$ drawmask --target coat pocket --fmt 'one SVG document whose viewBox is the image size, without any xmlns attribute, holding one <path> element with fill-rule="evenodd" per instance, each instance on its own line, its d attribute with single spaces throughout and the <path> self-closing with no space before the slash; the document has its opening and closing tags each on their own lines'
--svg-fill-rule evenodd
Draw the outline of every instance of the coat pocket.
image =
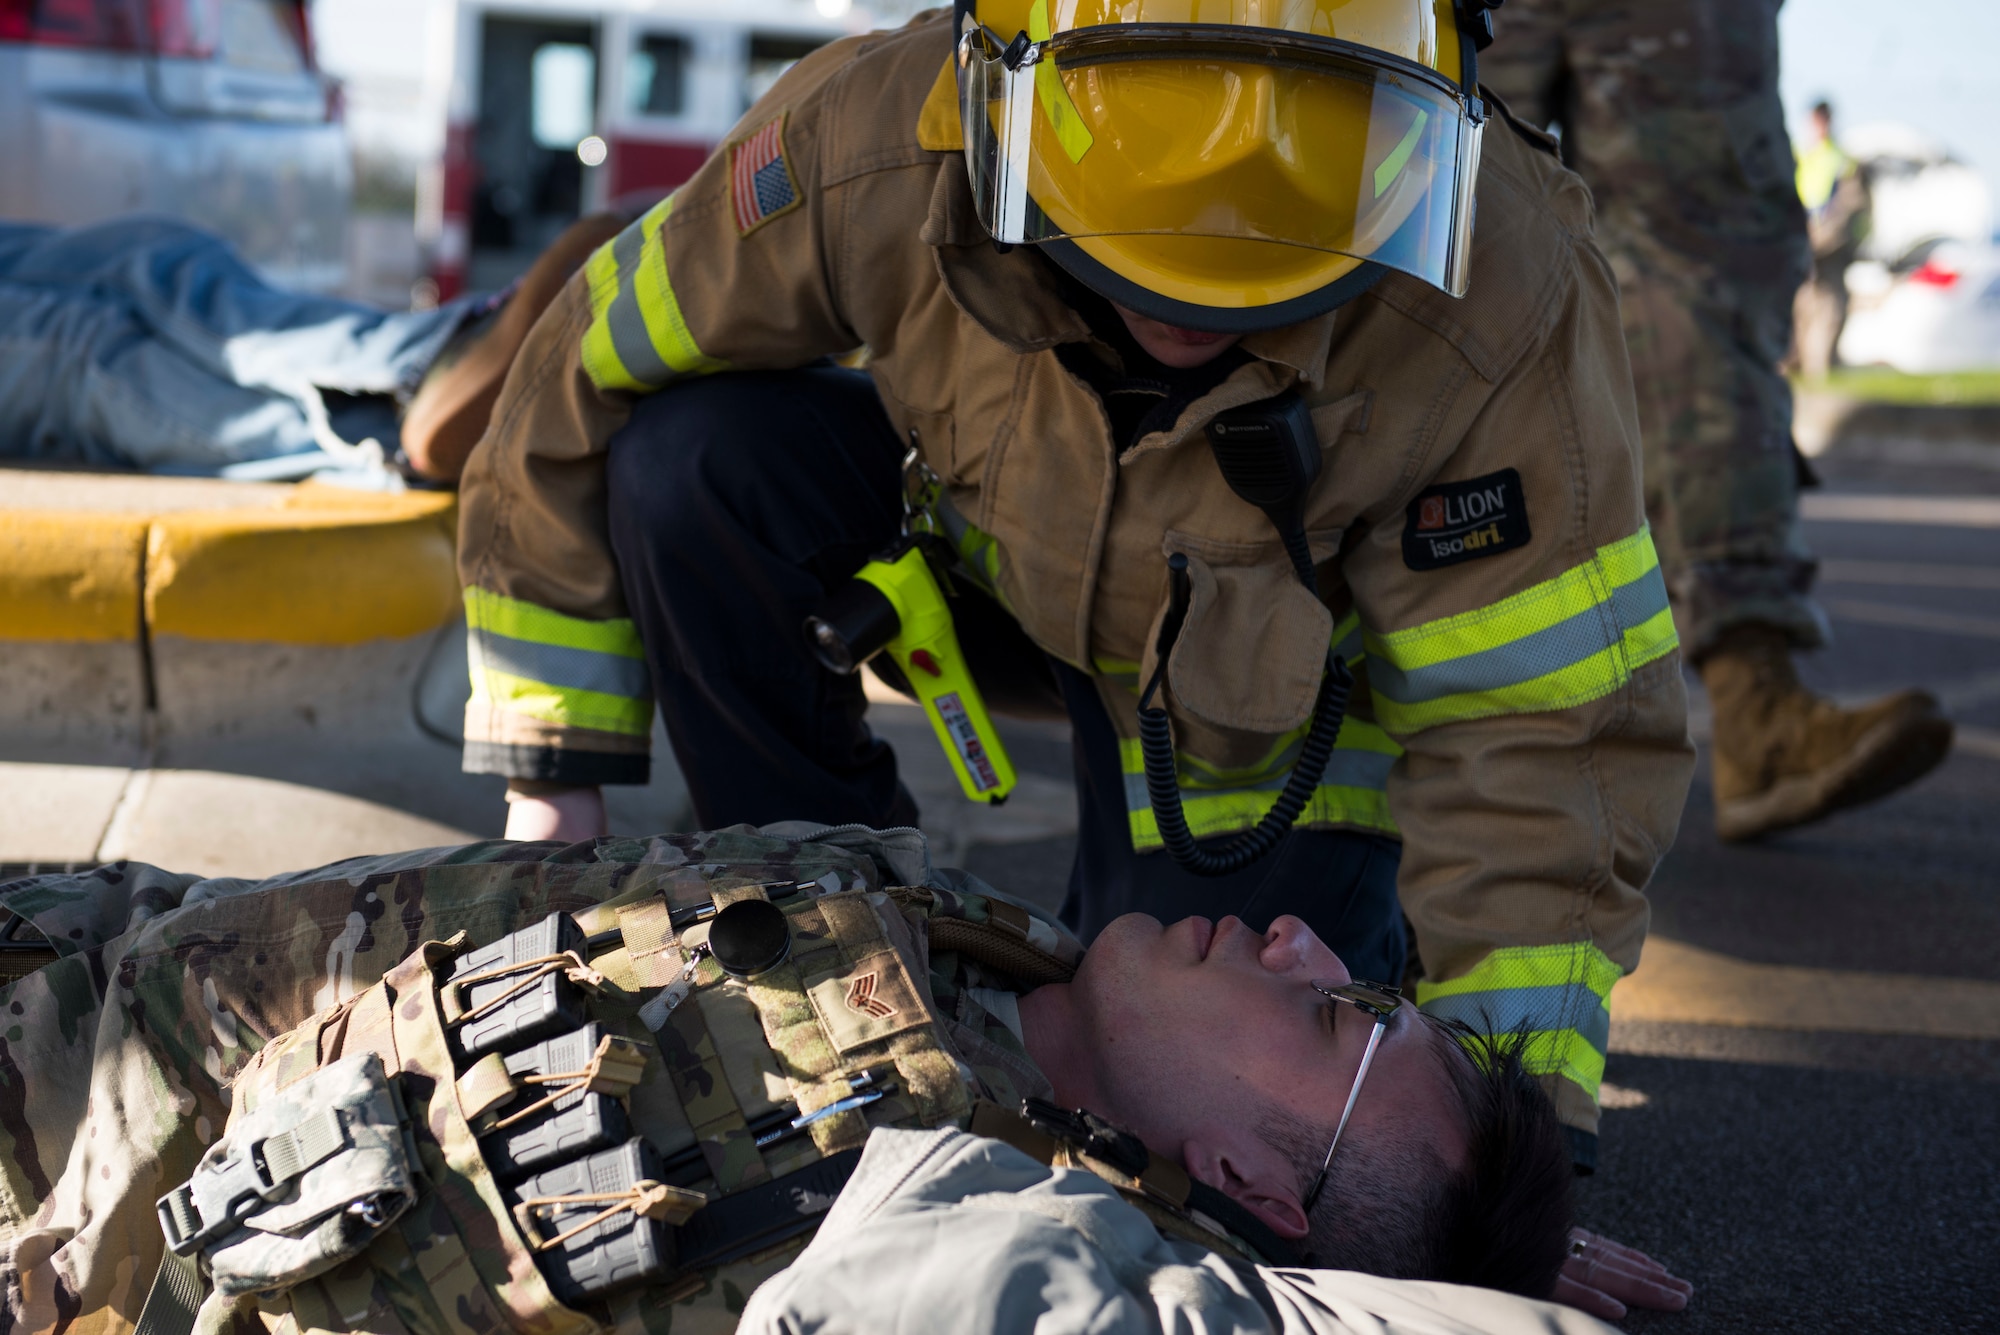
<svg viewBox="0 0 2000 1335">
<path fill-rule="evenodd" d="M 1188 615 L 1169 657 L 1169 680 L 1174 701 L 1199 719 L 1220 728 L 1273 736 L 1303 725 L 1313 714 L 1333 627 L 1333 616 L 1314 594 L 1300 584 L 1288 565 L 1272 561 L 1229 562 L 1216 547 L 1170 532 L 1164 549 L 1188 557 L 1191 596 Z"/>
<path fill-rule="evenodd" d="M 921 459 L 946 482 L 962 485 L 976 484 L 978 478 L 967 476 L 977 470 L 983 459 L 976 461 L 963 458 L 957 444 L 954 417 L 950 412 L 917 407 L 906 402 L 885 388 L 878 378 L 877 389 L 898 440 L 906 448 L 913 444 L 918 448 Z"/>
</svg>

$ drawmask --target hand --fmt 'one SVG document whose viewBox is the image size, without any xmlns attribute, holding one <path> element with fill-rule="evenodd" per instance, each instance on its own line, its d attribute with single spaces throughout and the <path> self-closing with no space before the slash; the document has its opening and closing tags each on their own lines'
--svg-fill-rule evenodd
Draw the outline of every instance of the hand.
<svg viewBox="0 0 2000 1335">
<path fill-rule="evenodd" d="M 601 788 L 593 786 L 557 791 L 541 795 L 511 793 L 504 837 L 511 840 L 576 843 L 608 834 L 608 820 Z"/>
<path fill-rule="evenodd" d="M 1625 1316 L 1628 1306 L 1679 1312 L 1686 1307 L 1693 1289 L 1692 1283 L 1671 1274 L 1664 1266 L 1642 1252 L 1578 1228 L 1571 1231 L 1571 1250 L 1552 1296 L 1555 1300 L 1609 1321 Z"/>
</svg>

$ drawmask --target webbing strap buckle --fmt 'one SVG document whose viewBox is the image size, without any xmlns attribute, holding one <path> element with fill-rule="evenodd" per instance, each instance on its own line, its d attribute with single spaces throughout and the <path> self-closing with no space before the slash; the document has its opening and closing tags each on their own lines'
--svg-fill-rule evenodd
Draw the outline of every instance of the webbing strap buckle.
<svg viewBox="0 0 2000 1335">
<path fill-rule="evenodd" d="M 177 1256 L 187 1256 L 223 1231 L 221 1221 L 204 1229 L 201 1216 L 195 1208 L 188 1184 L 182 1183 L 157 1200 L 156 1209 L 169 1252 Z"/>
<path fill-rule="evenodd" d="M 232 1232 L 261 1205 L 281 1195 L 290 1184 L 313 1167 L 346 1148 L 348 1141 L 338 1110 L 329 1108 L 311 1115 L 290 1130 L 254 1141 L 214 1163 L 205 1162 L 188 1181 L 159 1198 L 155 1206 L 170 1252 L 184 1257 Z"/>
<path fill-rule="evenodd" d="M 1151 1163 L 1151 1153 L 1138 1136 L 1084 1109 L 1066 1110 L 1046 1100 L 1032 1097 L 1023 1100 L 1021 1114 L 1034 1129 L 1133 1177 L 1142 1175 Z"/>
</svg>

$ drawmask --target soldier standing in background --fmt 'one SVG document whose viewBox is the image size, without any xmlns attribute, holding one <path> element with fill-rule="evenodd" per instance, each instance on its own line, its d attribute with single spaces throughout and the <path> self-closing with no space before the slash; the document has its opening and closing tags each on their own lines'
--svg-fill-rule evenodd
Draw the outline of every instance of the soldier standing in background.
<svg viewBox="0 0 2000 1335">
<path fill-rule="evenodd" d="M 1791 655 L 1826 643 L 1829 627 L 1808 593 L 1817 564 L 1797 530 L 1797 488 L 1810 474 L 1792 445 L 1792 391 L 1778 369 L 1790 338 L 1794 296 L 1809 272 L 1806 230 L 1778 89 L 1777 0 L 1511 0 L 1496 18 L 1500 39 L 1482 59 L 1482 80 L 1526 121 L 1560 128 L 1564 160 L 1591 186 L 1597 204 L 1597 236 L 1616 273 L 1642 423 L 1648 511 L 1688 655 L 1701 672 L 1713 706 L 1713 772 L 1718 831 L 1724 839 L 1747 839 L 1805 823 L 1903 787 L 1938 765 L 1948 751 L 1953 731 L 1930 693 L 1912 689 L 1848 710 L 1813 694 L 1798 681 Z"/>
<path fill-rule="evenodd" d="M 1848 315 L 1849 297 L 1845 277 L 1870 229 L 1870 193 L 1865 173 L 1834 139 L 1832 106 L 1821 100 L 1811 110 L 1813 142 L 1799 158 L 1796 177 L 1799 196 L 1806 210 L 1812 261 L 1811 277 L 1798 291 L 1795 303 L 1796 353 L 1801 372 L 1809 379 L 1823 379 L 1837 362 L 1838 343 Z"/>
</svg>

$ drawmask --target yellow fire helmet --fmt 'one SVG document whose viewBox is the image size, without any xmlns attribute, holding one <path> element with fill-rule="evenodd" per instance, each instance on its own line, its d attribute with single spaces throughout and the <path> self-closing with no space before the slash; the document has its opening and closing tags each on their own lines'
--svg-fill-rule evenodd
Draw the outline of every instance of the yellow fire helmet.
<svg viewBox="0 0 2000 1335">
<path fill-rule="evenodd" d="M 1386 268 L 1406 273 L 1457 297 L 1466 287 L 1484 108 L 1477 94 L 1475 52 L 1492 41 L 1491 10 L 1503 0 L 958 0 L 958 89 L 968 167 L 981 221 L 998 243 L 1036 245 L 1091 288 L 1137 312 L 1178 326 L 1242 333 L 1310 319 L 1366 290 Z"/>
</svg>

